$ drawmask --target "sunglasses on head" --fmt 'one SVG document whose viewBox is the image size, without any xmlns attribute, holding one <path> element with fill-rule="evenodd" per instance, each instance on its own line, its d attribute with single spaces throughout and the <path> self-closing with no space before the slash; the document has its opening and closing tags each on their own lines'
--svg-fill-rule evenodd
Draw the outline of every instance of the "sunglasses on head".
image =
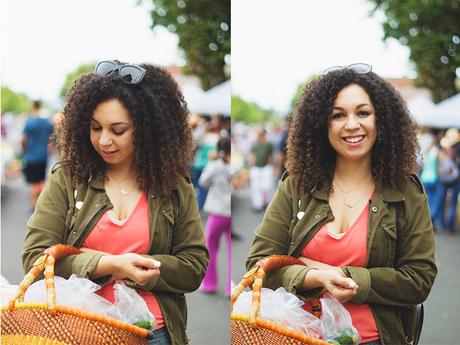
<svg viewBox="0 0 460 345">
<path fill-rule="evenodd" d="M 96 65 L 94 73 L 97 75 L 108 75 L 117 72 L 119 77 L 124 83 L 129 84 L 137 84 L 141 82 L 146 73 L 145 69 L 137 65 L 129 64 L 122 64 L 112 61 L 101 61 Z"/>
<path fill-rule="evenodd" d="M 335 66 L 328 68 L 322 72 L 322 75 L 328 74 L 329 72 L 346 69 L 352 70 L 354 72 L 358 74 L 366 74 L 372 71 L 372 66 L 368 64 L 362 63 L 356 63 L 346 66 Z"/>
</svg>

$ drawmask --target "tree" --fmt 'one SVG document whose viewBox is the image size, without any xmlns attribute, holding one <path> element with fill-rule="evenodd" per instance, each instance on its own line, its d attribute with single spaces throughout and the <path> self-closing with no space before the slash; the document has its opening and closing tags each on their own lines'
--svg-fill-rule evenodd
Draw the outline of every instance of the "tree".
<svg viewBox="0 0 460 345">
<path fill-rule="evenodd" d="M 297 103 L 299 97 L 304 90 L 307 84 L 308 84 L 315 79 L 318 78 L 318 75 L 314 74 L 315 75 L 310 76 L 306 81 L 299 84 L 294 95 L 291 100 L 290 104 L 291 112 L 294 110 Z"/>
<path fill-rule="evenodd" d="M 93 72 L 95 67 L 96 63 L 90 63 L 86 64 L 83 64 L 77 67 L 77 69 L 70 73 L 66 76 L 66 79 L 61 89 L 60 93 L 60 97 L 63 98 L 67 95 L 68 91 L 75 81 L 77 79 L 82 75 L 84 74 Z"/>
<path fill-rule="evenodd" d="M 152 27 L 161 26 L 178 35 L 180 48 L 184 51 L 187 65 L 184 69 L 186 73 L 193 73 L 199 77 L 205 90 L 217 85 L 229 78 L 225 71 L 226 63 L 225 59 L 230 57 L 230 0 L 211 1 L 181 0 L 174 1 L 170 0 L 152 0 L 155 8 L 151 11 Z"/>
<path fill-rule="evenodd" d="M 245 100 L 238 96 L 232 96 L 231 99 L 232 117 L 232 121 L 238 122 L 239 121 L 243 122 L 247 124 L 256 123 L 271 122 L 278 123 L 280 122 L 280 118 L 278 114 L 271 110 L 267 110 L 262 108 L 255 103 L 249 102 Z"/>
<path fill-rule="evenodd" d="M 29 112 L 31 108 L 31 103 L 29 97 L 22 93 L 18 93 L 5 86 L 1 87 L 1 111 L 2 113 L 6 112 L 10 112 L 14 114 L 21 114 Z"/>
<path fill-rule="evenodd" d="M 384 39 L 394 38 L 410 48 L 410 58 L 415 64 L 418 75 L 418 83 L 430 89 L 434 102 L 439 102 L 457 93 L 455 84 L 456 72 L 460 65 L 459 47 L 460 43 L 460 0 L 406 0 L 402 1 L 386 0 L 368 0 L 375 5 L 373 15 L 380 8 L 385 14 L 388 20 L 383 23 Z"/>
</svg>

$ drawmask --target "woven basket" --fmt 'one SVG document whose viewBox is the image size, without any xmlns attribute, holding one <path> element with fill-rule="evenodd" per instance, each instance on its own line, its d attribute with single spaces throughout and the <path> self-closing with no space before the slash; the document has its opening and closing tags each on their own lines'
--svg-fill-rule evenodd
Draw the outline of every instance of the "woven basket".
<svg viewBox="0 0 460 345">
<path fill-rule="evenodd" d="M 54 280 L 54 264 L 56 260 L 71 255 L 80 253 L 78 249 L 66 245 L 58 244 L 45 250 L 43 256 L 39 258 L 20 284 L 17 295 L 11 299 L 8 306 L 2 307 L 1 320 L 1 344 L 54 345 L 87 345 L 108 344 L 143 345 L 147 344 L 147 339 L 153 338 L 153 332 L 103 315 L 85 311 L 81 309 L 56 304 Z M 47 303 L 23 303 L 24 295 L 27 289 L 44 268 L 47 297 Z"/>
<path fill-rule="evenodd" d="M 258 261 L 254 267 L 246 273 L 241 282 L 232 290 L 231 301 L 231 345 L 277 345 L 281 344 L 304 345 L 330 345 L 330 343 L 287 328 L 275 322 L 266 320 L 260 318 L 260 306 L 261 290 L 266 274 L 281 267 L 297 264 L 304 265 L 302 261 L 290 256 L 269 256 Z M 245 315 L 237 314 L 233 313 L 233 306 L 240 294 L 253 282 L 252 305 L 250 315 Z M 312 301 L 314 314 L 319 317 L 320 313 L 318 298 Z"/>
</svg>

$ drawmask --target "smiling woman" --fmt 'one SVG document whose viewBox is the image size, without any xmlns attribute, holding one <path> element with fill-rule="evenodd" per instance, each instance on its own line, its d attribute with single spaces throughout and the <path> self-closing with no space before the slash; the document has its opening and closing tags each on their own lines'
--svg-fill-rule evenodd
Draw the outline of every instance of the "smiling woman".
<svg viewBox="0 0 460 345">
<path fill-rule="evenodd" d="M 289 255 L 299 258 L 307 266 L 295 265 L 276 270 L 266 277 L 268 287 L 274 289 L 282 287 L 305 298 L 317 296 L 326 291 L 343 303 L 361 337 L 361 344 L 408 344 L 414 336 L 412 325 L 415 320 L 415 306 L 427 298 L 437 273 L 434 257 L 435 245 L 426 196 L 419 180 L 415 175 L 417 144 L 414 126 L 402 99 L 392 86 L 368 68 L 358 69 L 351 65 L 330 70 L 306 86 L 297 104 L 288 140 L 287 171 L 279 185 L 277 193 L 267 209 L 262 224 L 258 227 L 246 265 L 249 271 L 259 259 L 272 255 Z M 312 306 L 305 304 L 305 309 L 312 312 Z"/>
<path fill-rule="evenodd" d="M 149 344 L 186 344 L 186 308 L 184 294 L 195 290 L 199 287 L 207 266 L 208 256 L 194 190 L 187 173 L 192 157 L 192 136 L 188 121 L 188 112 L 184 99 L 171 75 L 162 68 L 148 64 L 137 66 L 114 61 L 106 61 L 97 65 L 95 72 L 82 76 L 70 90 L 64 112 L 59 144 L 62 154 L 62 161 L 54 166 L 29 224 L 23 252 L 23 260 L 26 272 L 46 248 L 58 243 L 65 243 L 79 248 L 81 253 L 56 262 L 56 274 L 66 278 L 73 274 L 94 280 L 103 286 L 99 294 L 114 302 L 114 281 L 121 280 L 138 291 L 157 321 L 157 328 Z"/>
</svg>

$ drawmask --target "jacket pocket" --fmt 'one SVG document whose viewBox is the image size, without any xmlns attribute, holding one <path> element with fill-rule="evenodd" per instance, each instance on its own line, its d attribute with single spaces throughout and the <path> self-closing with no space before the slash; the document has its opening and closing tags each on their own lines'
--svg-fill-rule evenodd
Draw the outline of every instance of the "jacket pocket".
<svg viewBox="0 0 460 345">
<path fill-rule="evenodd" d="M 396 247 L 397 233 L 396 224 L 395 222 L 391 222 L 383 225 L 383 229 L 385 233 L 386 246 L 387 254 L 386 266 L 389 267 L 395 267 Z"/>
</svg>

